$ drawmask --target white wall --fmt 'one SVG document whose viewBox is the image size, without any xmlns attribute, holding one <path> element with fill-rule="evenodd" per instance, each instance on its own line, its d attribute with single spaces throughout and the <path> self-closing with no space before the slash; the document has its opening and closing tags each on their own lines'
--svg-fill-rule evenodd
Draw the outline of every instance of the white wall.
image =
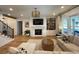
<svg viewBox="0 0 79 59">
<path fill-rule="evenodd" d="M 33 25 L 33 18 L 22 20 L 23 22 L 23 36 L 24 34 L 25 29 L 26 30 L 30 30 L 30 35 L 33 36 L 46 36 L 46 20 L 43 16 L 43 25 Z M 42 29 L 42 35 L 35 35 L 35 29 Z M 29 28 L 25 27 L 25 22 L 29 22 Z"/>
<path fill-rule="evenodd" d="M 14 35 L 18 34 L 16 32 L 16 20 L 15 19 L 7 18 L 7 20 L 8 26 L 9 26 L 14 29 Z"/>
<path fill-rule="evenodd" d="M 56 21 L 57 26 L 56 24 L 56 30 L 47 30 L 47 19 L 44 17 L 40 17 L 44 19 L 44 21 L 43 25 L 33 25 L 33 19 L 32 21 L 33 18 L 22 20 L 23 22 L 23 36 L 24 34 L 25 29 L 26 30 L 30 30 L 31 34 L 30 32 L 31 36 L 45 36 L 56 35 L 56 33 L 58 30 L 59 25 L 58 22 L 59 24 L 60 19 L 61 18 L 59 18 L 55 20 L 59 20 L 59 21 Z M 43 31 L 42 35 L 35 35 L 35 29 L 42 29 L 42 33 Z M 29 22 L 29 28 L 26 28 L 25 26 L 25 22 L 29 21 L 27 22 Z"/>
<path fill-rule="evenodd" d="M 62 21 L 61 16 L 57 16 L 56 19 L 56 30 L 57 32 L 61 30 L 62 28 Z"/>
<path fill-rule="evenodd" d="M 30 30 L 30 23 L 28 28 L 25 27 L 25 23 L 27 22 L 31 23 L 29 21 L 29 19 L 25 19 L 24 21 L 23 19 L 23 32 L 22 30 L 24 36 L 24 31 L 29 30 Z"/>
</svg>

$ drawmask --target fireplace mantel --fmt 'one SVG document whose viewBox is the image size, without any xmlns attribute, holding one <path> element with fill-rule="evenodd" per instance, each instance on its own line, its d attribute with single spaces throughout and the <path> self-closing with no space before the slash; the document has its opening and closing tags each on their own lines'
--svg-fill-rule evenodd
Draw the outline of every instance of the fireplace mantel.
<svg viewBox="0 0 79 59">
<path fill-rule="evenodd" d="M 33 25 L 35 26 L 31 26 L 31 28 L 36 29 L 44 29 L 46 27 L 43 25 Z"/>
</svg>

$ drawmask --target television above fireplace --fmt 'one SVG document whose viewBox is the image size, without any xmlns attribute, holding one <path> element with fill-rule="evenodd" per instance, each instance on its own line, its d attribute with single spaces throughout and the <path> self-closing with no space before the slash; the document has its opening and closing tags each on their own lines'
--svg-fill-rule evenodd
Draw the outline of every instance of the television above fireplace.
<svg viewBox="0 0 79 59">
<path fill-rule="evenodd" d="M 33 19 L 33 25 L 43 25 L 43 19 Z"/>
</svg>

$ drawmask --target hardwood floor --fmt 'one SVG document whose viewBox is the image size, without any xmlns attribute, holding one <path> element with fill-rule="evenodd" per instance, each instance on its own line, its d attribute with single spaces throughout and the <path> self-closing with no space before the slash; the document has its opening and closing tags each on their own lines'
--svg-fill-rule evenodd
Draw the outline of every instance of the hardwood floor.
<svg viewBox="0 0 79 59">
<path fill-rule="evenodd" d="M 0 47 L 0 54 L 6 54 L 8 51 L 9 47 L 15 47 L 19 46 L 22 42 L 26 42 L 30 39 L 43 39 L 47 38 L 52 39 L 56 39 L 56 37 L 54 36 L 40 37 L 33 37 L 21 36 L 17 36 L 13 39 L 15 40 L 9 43 L 4 46 Z"/>
</svg>

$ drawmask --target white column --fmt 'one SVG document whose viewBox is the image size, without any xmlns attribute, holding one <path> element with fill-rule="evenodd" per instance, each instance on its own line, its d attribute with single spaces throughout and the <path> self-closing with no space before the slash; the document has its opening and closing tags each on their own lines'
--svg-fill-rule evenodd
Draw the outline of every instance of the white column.
<svg viewBox="0 0 79 59">
<path fill-rule="evenodd" d="M 67 23 L 68 31 L 68 35 L 71 35 L 72 31 L 71 33 L 71 18 L 69 16 L 67 19 Z"/>
</svg>

